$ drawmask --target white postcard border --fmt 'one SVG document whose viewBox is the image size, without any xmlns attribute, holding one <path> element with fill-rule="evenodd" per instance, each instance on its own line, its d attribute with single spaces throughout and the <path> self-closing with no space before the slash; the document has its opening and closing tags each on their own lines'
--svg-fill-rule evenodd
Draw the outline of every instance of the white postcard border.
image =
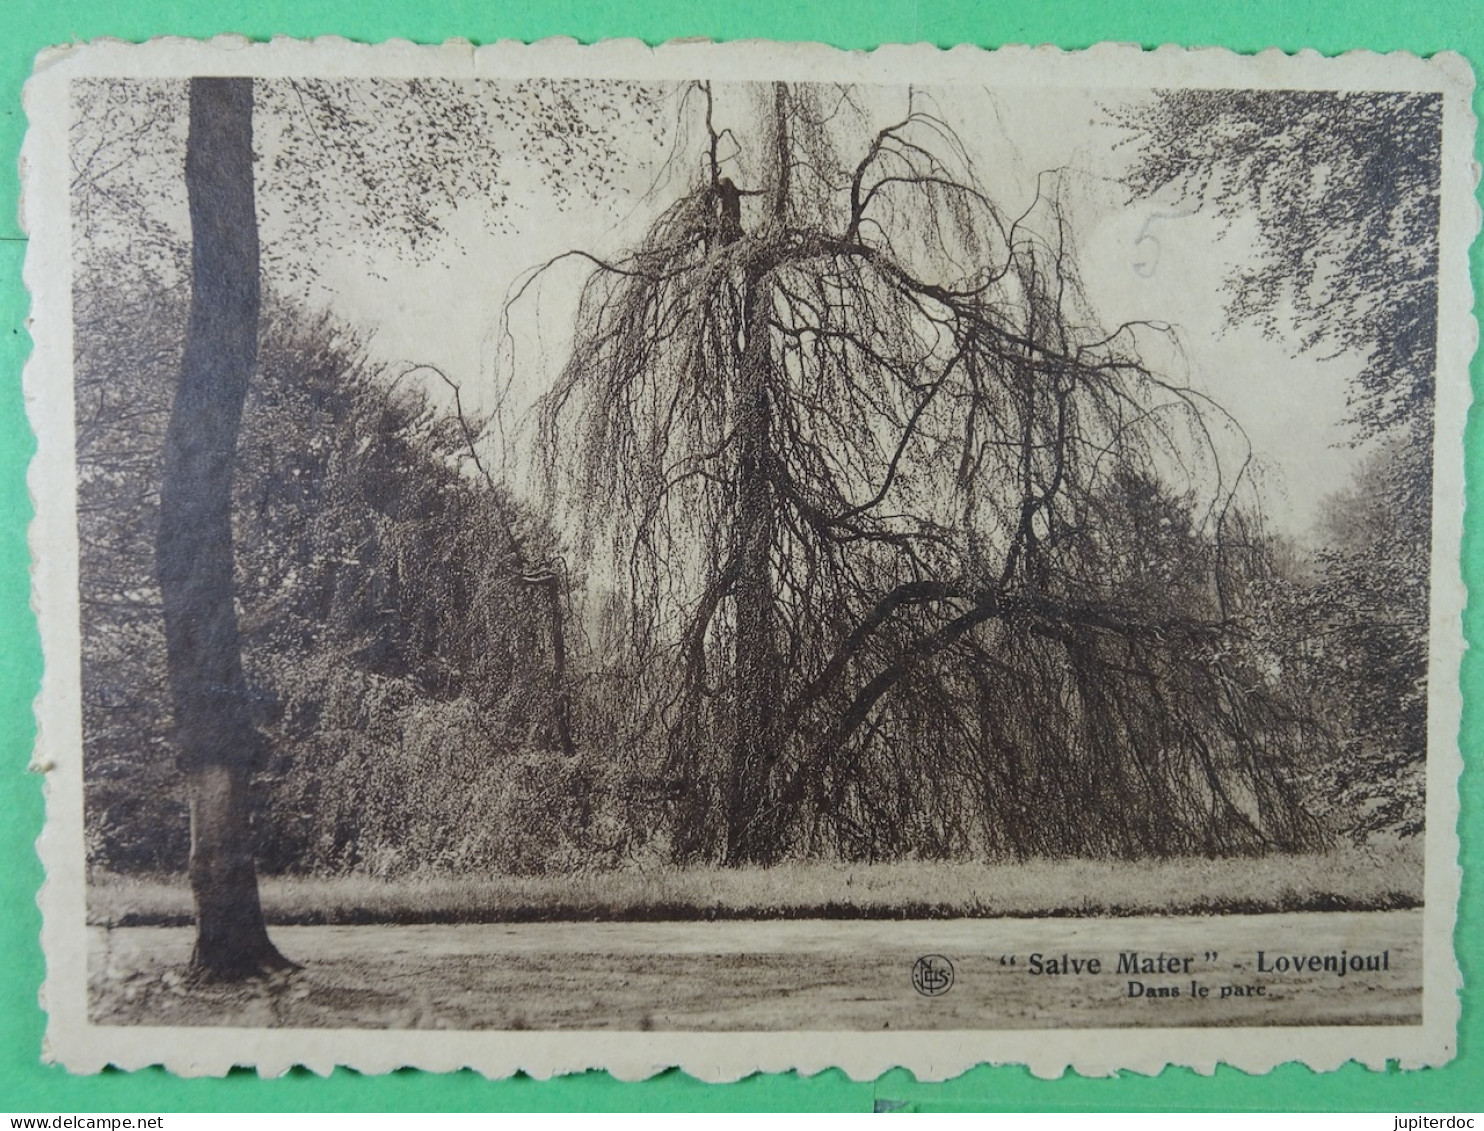
<svg viewBox="0 0 1484 1131">
<path fill-rule="evenodd" d="M 34 766 L 45 775 L 47 823 L 36 845 L 48 875 L 40 895 L 47 973 L 40 999 L 49 1016 L 43 1056 L 79 1073 L 160 1064 L 181 1075 L 213 1075 L 246 1064 L 271 1077 L 299 1064 L 323 1074 L 340 1065 L 375 1074 L 409 1065 L 437 1072 L 469 1067 L 496 1078 L 523 1071 L 539 1078 L 597 1068 L 633 1080 L 676 1066 L 705 1081 L 735 1080 L 758 1070 L 812 1073 L 834 1066 L 861 1080 L 902 1065 L 924 1080 L 948 1078 L 978 1064 L 1025 1064 L 1039 1076 L 1158 1071 L 1171 1064 L 1211 1073 L 1219 1062 L 1256 1073 L 1293 1060 L 1324 1071 L 1352 1059 L 1379 1070 L 1391 1059 L 1408 1068 L 1446 1063 L 1455 1054 L 1461 977 L 1452 949 L 1457 899 L 1459 725 L 1461 720 L 1463 435 L 1470 398 L 1468 370 L 1477 342 L 1467 248 L 1479 229 L 1471 72 L 1462 57 L 1353 53 L 1334 58 L 1269 51 L 1257 55 L 1106 44 L 1078 53 L 1051 49 L 900 46 L 850 53 L 819 45 L 675 42 L 654 49 L 631 39 L 584 46 L 568 40 L 471 46 L 362 45 L 336 39 L 258 43 L 225 37 L 207 43 L 163 38 L 142 46 L 106 41 L 43 52 L 25 94 L 30 126 L 23 151 L 23 223 L 31 239 L 24 276 L 32 296 L 33 352 L 24 373 L 27 409 L 39 445 L 28 476 L 36 517 L 32 525 L 33 595 L 45 655 Z M 999 1031 L 726 1033 L 573 1031 L 481 1032 L 115 1027 L 88 1022 L 83 858 L 78 551 L 71 358 L 71 268 L 66 150 L 69 81 L 87 75 L 179 77 L 207 73 L 270 77 L 310 72 L 320 76 L 575 77 L 777 79 L 902 83 L 925 74 L 935 84 L 968 83 L 1435 90 L 1445 95 L 1436 418 L 1422 1026 Z"/>
</svg>

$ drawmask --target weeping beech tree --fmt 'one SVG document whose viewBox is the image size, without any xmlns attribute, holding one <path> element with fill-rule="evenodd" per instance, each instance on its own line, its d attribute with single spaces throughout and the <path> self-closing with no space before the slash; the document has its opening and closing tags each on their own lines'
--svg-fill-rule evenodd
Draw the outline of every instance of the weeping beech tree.
<svg viewBox="0 0 1484 1131">
<path fill-rule="evenodd" d="M 1323 839 L 1300 794 L 1302 759 L 1326 740 L 1284 697 L 1278 672 L 1246 643 L 1246 589 L 1267 567 L 1256 506 L 1237 505 L 1245 466 L 1221 458 L 1240 429 L 1204 396 L 1161 377 L 1140 359 L 1138 337 L 1159 327 L 1098 328 L 1081 295 L 1060 207 L 1042 195 L 1025 215 L 1009 217 L 988 197 L 958 136 L 919 94 L 898 121 L 872 132 L 858 92 L 781 84 L 753 89 L 759 124 L 748 147 L 717 125 L 712 88 L 698 84 L 689 98 L 707 139 L 694 180 L 629 254 L 596 263 L 581 298 L 573 356 L 539 409 L 541 447 L 552 497 L 570 501 L 625 607 L 630 700 L 663 764 L 649 777 L 678 855 L 745 865 L 810 854 L 865 859 L 974 853 L 1132 855 L 1298 848 Z"/>
</svg>

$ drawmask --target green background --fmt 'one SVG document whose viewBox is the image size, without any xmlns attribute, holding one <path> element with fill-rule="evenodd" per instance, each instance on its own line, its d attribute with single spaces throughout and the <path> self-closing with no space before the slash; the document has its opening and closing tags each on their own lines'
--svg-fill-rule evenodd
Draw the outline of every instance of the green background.
<svg viewBox="0 0 1484 1131">
<path fill-rule="evenodd" d="M 117 0 L 8 0 L 0 9 L 0 243 L 0 1111 L 342 1110 L 627 1109 L 866 1109 L 902 1104 L 915 1109 L 1484 1110 L 1484 1014 L 1476 987 L 1465 992 L 1458 1059 L 1442 1070 L 1372 1072 L 1352 1063 L 1329 1075 L 1290 1065 L 1258 1078 L 1223 1068 L 1211 1078 L 1172 1068 L 1155 1077 L 1034 1079 L 1022 1068 L 982 1068 L 943 1084 L 920 1084 L 902 1070 L 859 1084 L 840 1074 L 757 1076 L 728 1086 L 705 1085 L 677 1072 L 629 1085 L 598 1072 L 546 1082 L 403 1071 L 376 1078 L 340 1071 L 325 1079 L 300 1071 L 272 1081 L 241 1070 L 221 1080 L 179 1080 L 157 1070 L 78 1077 L 38 1062 L 45 1019 L 36 1002 L 43 969 L 34 896 L 43 876 L 32 845 L 43 823 L 40 779 L 25 770 L 35 733 L 31 704 L 40 684 L 41 656 L 29 599 L 25 470 L 35 446 L 25 418 L 19 374 L 30 345 L 24 327 L 29 302 L 20 278 L 25 242 L 18 225 L 16 163 L 25 126 L 20 93 L 35 53 L 48 45 L 106 36 L 135 40 L 166 33 L 194 37 L 234 31 L 256 38 L 334 34 L 369 42 L 396 37 L 431 43 L 457 35 L 477 42 L 568 35 L 587 41 L 611 37 L 818 40 L 848 49 L 922 40 L 939 45 L 1045 43 L 1076 49 L 1104 40 L 1260 49 L 1459 51 L 1484 70 L 1484 5 L 1477 0 L 1411 3 L 1401 0 L 1099 0 L 995 2 L 964 0 L 753 0 L 749 3 L 678 0 Z M 1484 974 L 1479 868 L 1484 862 L 1484 800 L 1475 752 L 1484 733 L 1484 666 L 1472 654 L 1464 663 L 1463 894 L 1456 939 L 1466 984 Z M 1467 431 L 1469 496 L 1463 570 L 1474 591 L 1464 623 L 1471 643 L 1481 635 L 1484 438 L 1476 409 Z M 1476 291 L 1484 284 L 1484 254 L 1477 245 L 1470 259 Z M 1477 393 L 1484 369 L 1476 359 L 1471 375 Z"/>
</svg>

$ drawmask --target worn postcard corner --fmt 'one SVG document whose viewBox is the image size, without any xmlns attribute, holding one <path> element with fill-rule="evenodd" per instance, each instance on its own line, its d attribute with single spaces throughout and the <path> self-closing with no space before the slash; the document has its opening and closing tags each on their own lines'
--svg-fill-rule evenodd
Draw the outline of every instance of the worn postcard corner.
<svg viewBox="0 0 1484 1131">
<path fill-rule="evenodd" d="M 949 1077 L 983 1062 L 1062 1072 L 1446 1063 L 1456 1050 L 1463 423 L 1476 344 L 1466 253 L 1479 227 L 1471 72 L 1460 56 L 1257 54 L 1103 45 L 1084 52 L 704 43 L 383 44 L 229 40 L 81 44 L 42 54 L 27 89 L 23 211 L 35 349 L 24 378 L 34 431 L 33 588 L 45 655 L 35 766 L 46 771 L 44 1057 L 79 1073 L 160 1064 L 181 1075 L 415 1068 L 545 1076 L 596 1068 L 633 1080 L 676 1066 L 707 1081 L 785 1070 Z"/>
</svg>

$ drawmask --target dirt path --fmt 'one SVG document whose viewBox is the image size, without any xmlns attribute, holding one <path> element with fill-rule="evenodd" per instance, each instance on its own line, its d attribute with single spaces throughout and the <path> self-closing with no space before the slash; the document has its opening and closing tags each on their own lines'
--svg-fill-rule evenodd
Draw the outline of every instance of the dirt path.
<svg viewBox="0 0 1484 1131">
<path fill-rule="evenodd" d="M 607 1028 L 624 1030 L 937 1029 L 1230 1025 L 1415 1024 L 1421 1020 L 1421 911 L 1097 920 L 834 921 L 311 927 L 274 929 L 275 942 L 305 970 L 245 989 L 186 987 L 180 973 L 192 946 L 185 928 L 93 928 L 90 943 L 92 1017 L 99 1023 L 321 1027 L 504 1029 Z M 936 997 L 913 988 L 913 964 L 927 954 L 946 956 L 953 964 L 953 985 Z M 1347 973 L 1333 969 L 1343 951 Z"/>
</svg>

